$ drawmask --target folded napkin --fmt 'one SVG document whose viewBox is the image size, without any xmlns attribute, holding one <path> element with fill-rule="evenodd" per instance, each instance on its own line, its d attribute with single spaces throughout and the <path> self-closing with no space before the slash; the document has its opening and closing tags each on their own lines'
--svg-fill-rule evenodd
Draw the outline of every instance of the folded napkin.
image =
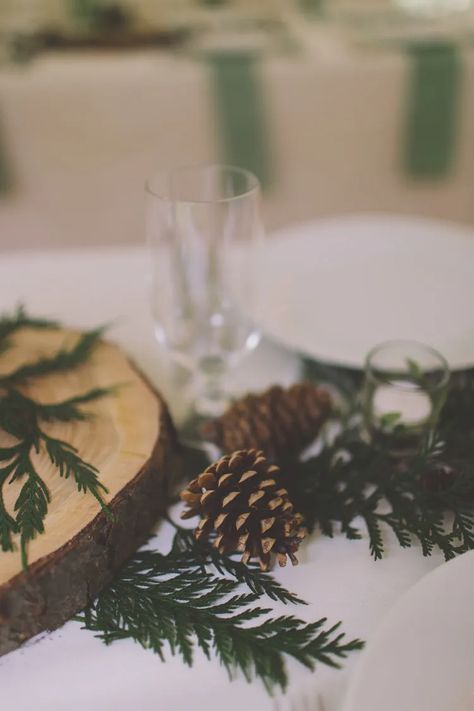
<svg viewBox="0 0 474 711">
<path fill-rule="evenodd" d="M 410 43 L 406 47 L 412 63 L 407 99 L 404 162 L 408 173 L 415 177 L 443 178 L 453 166 L 455 159 L 461 99 L 462 65 L 459 49 L 454 42 L 430 40 Z"/>
<path fill-rule="evenodd" d="M 2 123 L 0 118 L 0 194 L 7 192 L 12 186 L 13 178 L 11 165 L 8 154 L 4 136 Z"/>
<path fill-rule="evenodd" d="M 299 5 L 301 9 L 304 12 L 310 15 L 313 14 L 318 15 L 322 12 L 323 6 L 323 0 L 299 0 Z"/>
<path fill-rule="evenodd" d="M 259 73 L 260 57 L 258 53 L 246 50 L 212 50 L 206 54 L 211 71 L 212 89 L 215 100 L 218 128 L 226 162 L 252 171 L 259 179 L 263 188 L 269 187 L 271 180 L 271 166 L 269 142 L 264 102 Z"/>
</svg>

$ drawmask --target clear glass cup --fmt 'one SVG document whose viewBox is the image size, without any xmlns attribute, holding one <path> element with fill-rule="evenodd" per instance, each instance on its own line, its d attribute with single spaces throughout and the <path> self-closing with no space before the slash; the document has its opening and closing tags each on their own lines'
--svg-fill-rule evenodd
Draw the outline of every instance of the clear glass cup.
<svg viewBox="0 0 474 711">
<path fill-rule="evenodd" d="M 194 412 L 205 417 L 216 416 L 223 412 L 228 403 L 225 381 L 227 372 L 247 353 L 258 345 L 260 334 L 253 318 L 258 294 L 258 252 L 264 233 L 260 208 L 260 187 L 257 178 L 249 172 L 236 167 L 215 165 L 180 168 L 156 174 L 147 183 L 147 234 L 152 256 L 152 289 L 151 300 L 157 340 L 170 354 L 173 359 L 194 373 Z"/>
<path fill-rule="evenodd" d="M 448 364 L 442 355 L 432 348 L 418 342 L 400 340 L 387 342 L 376 346 L 367 355 L 365 367 L 365 379 L 362 394 L 363 413 L 367 430 L 374 440 L 389 446 L 393 450 L 400 453 L 409 452 L 417 448 L 423 436 L 434 429 L 446 398 L 450 374 Z"/>
</svg>

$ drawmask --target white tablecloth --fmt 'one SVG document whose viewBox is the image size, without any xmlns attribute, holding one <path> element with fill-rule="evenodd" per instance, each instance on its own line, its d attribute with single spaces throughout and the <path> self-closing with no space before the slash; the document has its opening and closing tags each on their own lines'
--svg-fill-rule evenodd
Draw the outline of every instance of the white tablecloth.
<svg viewBox="0 0 474 711">
<path fill-rule="evenodd" d="M 164 664 L 150 652 L 127 640 L 106 647 L 76 623 L 70 621 L 62 629 L 27 643 L 24 647 L 0 659 L 1 708 L 18 711 L 84 711 L 129 711 L 132 707 L 145 711 L 193 709 L 197 711 L 240 711 L 244 708 L 268 711 L 275 708 L 258 680 L 250 685 L 240 678 L 231 683 L 217 662 L 210 663 L 197 651 L 195 666 L 190 670 L 177 658 L 171 658 Z M 146 254 L 141 250 L 132 248 L 65 252 L 50 251 L 3 254 L 0 260 L 0 311 L 9 310 L 21 300 L 34 314 L 53 315 L 74 326 L 91 327 L 104 322 L 111 322 L 110 337 L 122 344 L 170 400 L 173 410 L 180 397 L 169 378 L 169 369 L 154 343 L 146 295 Z M 367 539 L 351 542 L 337 535 L 333 540 L 316 536 L 302 547 L 299 567 L 276 570 L 275 575 L 285 585 L 311 603 L 307 607 L 277 608 L 312 621 L 327 615 L 329 624 L 341 620 L 349 638 L 358 637 L 368 640 L 393 603 L 422 576 L 443 562 L 439 553 L 423 559 L 419 546 L 404 551 L 388 536 L 387 557 L 378 563 L 370 559 Z M 314 696 L 321 693 L 326 711 L 340 711 L 345 691 L 361 653 L 352 653 L 341 672 L 319 664 L 314 674 L 289 660 L 290 694 Z M 272 382 L 288 383 L 298 377 L 298 361 L 290 354 L 265 343 L 240 368 L 234 383 L 236 390 L 266 386 Z M 164 549 L 170 540 L 170 524 L 160 524 L 153 543 Z M 280 711 L 289 708 L 286 700 L 279 703 Z"/>
</svg>

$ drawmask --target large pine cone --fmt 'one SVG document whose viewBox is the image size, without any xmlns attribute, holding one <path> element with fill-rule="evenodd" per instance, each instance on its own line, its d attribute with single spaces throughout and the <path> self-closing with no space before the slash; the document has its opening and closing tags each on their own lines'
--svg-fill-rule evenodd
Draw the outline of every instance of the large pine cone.
<svg viewBox="0 0 474 711">
<path fill-rule="evenodd" d="M 298 456 L 304 448 L 315 439 L 322 425 L 330 414 L 332 404 L 329 392 L 310 383 L 297 383 L 286 389 L 279 386 L 273 386 L 260 394 L 250 394 L 237 401 L 219 418 L 206 424 L 202 431 L 203 436 L 227 453 L 242 449 L 257 448 L 263 450 L 266 456 L 275 461 L 284 461 Z"/>
<path fill-rule="evenodd" d="M 253 557 L 259 559 L 262 570 L 268 570 L 272 559 L 276 556 L 280 566 L 285 566 L 287 555 L 293 564 L 297 563 L 295 553 L 306 532 L 302 526 L 303 516 L 293 512 L 293 505 L 289 499 L 287 490 L 280 483 L 280 468 L 269 463 L 260 450 L 250 449 L 223 456 L 192 481 L 181 493 L 181 498 L 189 507 L 182 515 L 182 519 L 200 515 L 201 519 L 194 533 L 197 540 L 215 534 L 214 546 L 223 554 L 239 551 L 243 552 L 242 560 L 245 564 Z"/>
</svg>

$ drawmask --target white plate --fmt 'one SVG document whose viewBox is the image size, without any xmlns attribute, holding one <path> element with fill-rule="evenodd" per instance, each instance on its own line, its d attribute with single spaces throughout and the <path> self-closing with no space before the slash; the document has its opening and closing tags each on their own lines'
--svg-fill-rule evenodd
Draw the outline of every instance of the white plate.
<svg viewBox="0 0 474 711">
<path fill-rule="evenodd" d="M 474 597 L 474 550 L 430 572 L 398 601 L 368 645 L 352 679 L 343 711 L 442 711 L 474 711 L 474 655 L 473 651 L 474 629 L 473 601 Z"/>
<path fill-rule="evenodd" d="M 260 271 L 264 297 L 260 318 L 263 329 L 277 340 L 316 358 L 361 368 L 367 353 L 375 344 L 392 339 L 415 339 L 433 346 L 443 354 L 454 369 L 474 365 L 474 231 L 452 224 L 410 217 L 372 215 L 329 219 L 290 228 L 276 234 L 265 250 L 265 266 Z"/>
</svg>

